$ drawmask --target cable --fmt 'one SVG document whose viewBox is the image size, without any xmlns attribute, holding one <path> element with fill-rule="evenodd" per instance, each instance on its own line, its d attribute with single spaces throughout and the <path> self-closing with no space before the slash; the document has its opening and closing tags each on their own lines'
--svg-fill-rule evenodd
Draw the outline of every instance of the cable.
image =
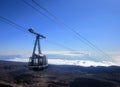
<svg viewBox="0 0 120 87">
<path fill-rule="evenodd" d="M 36 8 L 24 0 L 22 0 L 24 3 L 36 11 L 40 14 L 44 16 L 52 21 L 56 23 L 55 20 L 54 20 L 40 11 L 38 11 L 40 10 Z"/>
<path fill-rule="evenodd" d="M 19 29 L 20 31 L 23 31 L 24 33 L 28 33 L 25 31 L 26 29 L 26 28 L 20 25 L 17 24 L 18 24 L 2 16 L 0 16 L 0 19 L 2 19 L 1 21 L 11 25 L 13 25 L 19 27 L 19 28 L 16 28 Z M 25 30 L 23 30 L 24 28 Z M 4 20 L 4 21 L 3 20 Z M 20 29 L 19 29 L 20 28 Z"/>
<path fill-rule="evenodd" d="M 12 21 L 4 17 L 0 16 L 0 19 L 4 19 L 2 20 L 0 20 L 0 21 L 4 22 L 13 26 L 13 25 L 19 27 L 19 28 L 16 29 L 18 29 L 23 31 L 23 32 L 27 33 L 29 33 L 24 30 L 24 31 L 23 30 L 23 29 L 27 29 L 26 28 L 16 23 L 15 23 Z M 76 51 L 72 49 L 63 45 L 56 42 L 50 41 L 51 40 L 46 40 L 47 42 L 60 47 L 65 49 L 69 51 L 73 51 L 71 52 L 75 51 L 74 52 Z M 19 29 L 20 27 L 21 29 Z M 79 53 L 79 52 L 78 51 L 78 53 Z"/>
<path fill-rule="evenodd" d="M 23 32 L 28 33 L 27 31 L 25 31 L 26 29 L 26 28 L 16 23 L 15 23 L 12 21 L 4 17 L 0 16 L 1 19 L 3 19 L 3 20 L 0 20 L 1 21 L 11 25 L 14 25 L 22 29 L 19 29 L 19 30 L 22 30 Z M 63 48 L 70 51 L 76 51 L 70 48 L 56 42 L 50 41 L 50 40 L 46 40 L 47 42 Z M 25 30 L 23 30 L 24 28 Z M 18 28 L 17 28 L 18 29 Z"/>
<path fill-rule="evenodd" d="M 52 21 L 52 22 L 56 23 L 56 22 L 60 24 L 62 24 L 54 20 L 48 16 L 41 12 L 37 9 L 24 0 L 22 0 L 22 1 L 33 9 L 35 10 L 40 14 L 46 17 Z M 77 38 L 81 40 L 82 40 L 83 43 L 88 45 L 91 46 L 89 44 L 85 42 L 81 39 L 78 37 Z M 76 37 L 75 33 L 74 33 L 71 31 L 72 34 Z M 56 16 L 55 18 L 57 19 Z M 63 24 L 62 25 L 63 27 Z"/>
<path fill-rule="evenodd" d="M 68 29 L 77 35 L 76 36 L 79 36 L 77 37 L 78 39 L 81 40 L 81 37 L 83 40 L 86 41 L 87 43 L 89 43 L 87 44 L 90 47 L 92 46 L 92 48 L 94 48 L 105 56 L 107 57 L 110 58 L 110 56 L 100 49 L 101 49 L 94 45 L 92 42 L 90 42 L 90 41 L 77 32 L 77 31 L 75 31 L 75 30 L 63 22 L 59 19 L 55 15 L 49 12 L 48 10 L 43 7 L 34 0 L 32 0 L 34 4 L 35 3 L 40 8 L 43 9 L 43 10 Z M 84 42 L 86 44 L 86 43 Z M 89 44 L 89 45 L 88 44 Z"/>
<path fill-rule="evenodd" d="M 32 0 L 34 3 L 46 12 L 53 17 L 58 20 L 58 18 L 52 14 L 46 9 L 44 8 L 40 5 L 34 0 Z"/>
<path fill-rule="evenodd" d="M 72 49 L 63 45 L 64 44 L 60 44 L 56 42 L 51 41 L 46 39 L 47 42 L 55 45 L 61 47 L 70 51 L 76 51 Z"/>
</svg>

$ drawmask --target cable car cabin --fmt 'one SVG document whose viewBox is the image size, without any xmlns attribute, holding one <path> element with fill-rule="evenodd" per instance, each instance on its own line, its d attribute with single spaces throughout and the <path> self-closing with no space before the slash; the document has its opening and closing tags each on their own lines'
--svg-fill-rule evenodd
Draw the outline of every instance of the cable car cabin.
<svg viewBox="0 0 120 87">
<path fill-rule="evenodd" d="M 36 35 L 36 38 L 34 47 L 32 57 L 29 58 L 29 62 L 28 65 L 29 69 L 36 70 L 41 70 L 45 69 L 48 65 L 48 62 L 46 56 L 42 54 L 40 48 L 40 44 L 39 39 L 44 38 L 46 38 L 44 36 L 34 32 L 33 29 L 29 29 L 28 31 Z M 38 47 L 38 54 L 35 53 L 36 49 L 37 45 Z"/>
<path fill-rule="evenodd" d="M 29 69 L 40 70 L 41 68 L 41 70 L 47 67 L 48 65 L 48 63 L 45 55 L 39 54 L 41 55 L 34 54 L 33 56 L 29 58 Z"/>
</svg>

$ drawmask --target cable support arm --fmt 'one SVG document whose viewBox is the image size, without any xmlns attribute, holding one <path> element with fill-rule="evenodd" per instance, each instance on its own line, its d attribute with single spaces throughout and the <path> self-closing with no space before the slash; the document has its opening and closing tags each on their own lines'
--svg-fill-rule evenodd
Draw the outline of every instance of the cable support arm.
<svg viewBox="0 0 120 87">
<path fill-rule="evenodd" d="M 35 31 L 31 28 L 27 30 L 29 31 L 29 32 L 34 34 L 40 37 L 40 40 L 42 38 L 46 38 L 46 37 L 38 33 L 34 32 Z"/>
</svg>

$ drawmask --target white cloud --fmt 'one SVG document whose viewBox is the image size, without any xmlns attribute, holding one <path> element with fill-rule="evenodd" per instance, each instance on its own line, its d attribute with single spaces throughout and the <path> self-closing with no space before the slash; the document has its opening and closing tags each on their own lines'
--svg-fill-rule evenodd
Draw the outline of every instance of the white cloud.
<svg viewBox="0 0 120 87">
<path fill-rule="evenodd" d="M 9 59 L 6 61 L 10 61 L 19 62 L 28 62 L 29 59 L 27 58 L 11 58 L 13 59 Z"/>
<path fill-rule="evenodd" d="M 68 60 L 54 59 L 50 59 L 48 60 L 49 64 L 65 65 L 70 65 L 83 66 L 87 67 L 92 66 L 107 66 L 116 65 L 114 63 L 110 62 L 104 62 L 106 61 L 100 62 L 91 61 L 83 60 Z"/>
<path fill-rule="evenodd" d="M 82 53 L 78 51 L 78 52 L 62 51 L 43 51 L 43 53 L 47 55 L 48 60 L 49 64 L 53 64 L 64 65 L 73 65 L 88 66 L 105 66 L 116 65 L 120 65 L 120 55 L 117 54 L 117 55 L 114 54 L 111 59 L 112 59 L 111 63 L 110 61 L 101 60 L 98 58 L 92 58 L 92 55 L 90 55 L 86 53 Z M 30 52 L 25 52 L 27 53 L 23 53 L 19 54 L 22 56 L 18 57 L 16 56 L 12 58 L 6 59 L 9 61 L 15 61 L 24 62 L 28 62 L 29 58 L 30 57 L 32 53 Z M 96 59 L 98 60 L 100 61 L 96 61 Z M 15 52 L 14 56 L 16 54 Z M 11 55 L 13 55 L 12 53 Z"/>
<path fill-rule="evenodd" d="M 70 60 L 56 59 L 48 59 L 48 63 L 50 64 L 61 65 L 70 65 L 83 66 L 87 67 L 92 66 L 108 66 L 115 65 L 115 64 L 111 62 L 107 62 L 103 61 L 104 62 L 99 62 L 84 60 Z M 8 59 L 8 61 L 22 62 L 28 62 L 28 58 L 16 58 L 12 59 Z"/>
<path fill-rule="evenodd" d="M 115 64 L 120 66 L 120 51 L 111 51 L 106 53 L 109 53 L 111 62 L 115 63 Z"/>
<path fill-rule="evenodd" d="M 120 65 L 120 54 L 119 56 L 115 56 L 111 58 L 111 61 L 117 64 L 118 65 Z"/>
<path fill-rule="evenodd" d="M 73 56 L 81 56 L 85 55 L 85 54 L 78 51 L 70 52 L 72 51 L 42 51 L 46 54 L 56 54 L 60 55 Z"/>
</svg>

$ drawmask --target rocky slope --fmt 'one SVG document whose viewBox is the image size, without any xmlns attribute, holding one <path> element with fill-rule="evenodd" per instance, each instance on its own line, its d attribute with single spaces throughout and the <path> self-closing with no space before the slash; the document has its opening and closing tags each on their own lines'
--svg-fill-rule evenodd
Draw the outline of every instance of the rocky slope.
<svg viewBox="0 0 120 87">
<path fill-rule="evenodd" d="M 105 67 L 100 67 L 102 66 L 96 67 L 84 67 L 78 66 L 60 65 L 49 65 L 48 68 L 43 70 L 39 71 L 28 70 L 27 63 L 13 62 L 4 61 L 0 61 L 0 87 L 120 87 L 120 67 L 115 66 Z"/>
</svg>

